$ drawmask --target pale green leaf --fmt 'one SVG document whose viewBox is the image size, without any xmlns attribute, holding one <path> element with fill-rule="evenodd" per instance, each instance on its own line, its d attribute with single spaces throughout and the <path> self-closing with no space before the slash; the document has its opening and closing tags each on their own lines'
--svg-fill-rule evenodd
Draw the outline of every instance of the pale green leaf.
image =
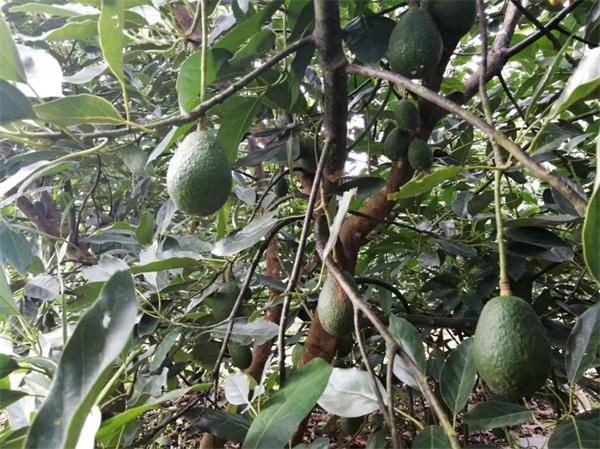
<svg viewBox="0 0 600 449">
<path fill-rule="evenodd" d="M 497 400 L 490 400 L 485 402 L 481 402 L 467 412 L 464 418 L 471 431 L 485 430 L 508 426 L 518 425 L 529 421 L 533 415 L 531 411 L 521 405 Z"/>
<path fill-rule="evenodd" d="M 413 197 L 430 191 L 434 188 L 446 181 L 453 179 L 466 169 L 463 168 L 465 167 L 457 166 L 442 168 L 428 175 L 418 178 L 413 179 L 404 185 L 397 191 L 388 195 L 388 199 L 392 200 L 396 200 Z"/>
<path fill-rule="evenodd" d="M 600 282 L 600 195 L 600 188 L 597 188 L 590 201 L 587 208 L 584 224 L 582 237 L 585 261 L 589 271 L 599 284 Z"/>
<path fill-rule="evenodd" d="M 46 121 L 61 126 L 70 126 L 82 124 L 121 124 L 125 122 L 113 105 L 105 99 L 100 97 L 88 94 L 80 94 L 61 98 L 34 106 L 37 116 Z"/>
<path fill-rule="evenodd" d="M 14 42 L 8 25 L 0 13 L 0 79 L 23 82 L 26 82 L 26 76 L 18 51 Z"/>
<path fill-rule="evenodd" d="M 476 382 L 476 370 L 474 364 L 471 346 L 472 340 L 465 340 L 454 350 L 450 354 L 443 365 L 440 378 L 440 389 L 442 397 L 444 401 L 452 411 L 455 417 L 459 413 L 466 404 L 469 396 Z"/>
<path fill-rule="evenodd" d="M 217 136 L 217 141 L 221 146 L 229 162 L 233 162 L 237 159 L 238 149 L 240 142 L 248 129 L 253 122 L 261 104 L 262 96 L 254 97 L 249 97 L 231 96 L 221 107 L 221 113 L 222 121 Z"/>
<path fill-rule="evenodd" d="M 102 0 L 101 5 L 101 12 L 98 24 L 98 29 L 100 44 L 104 57 L 112 72 L 121 82 L 125 82 L 123 71 L 123 60 L 124 36 L 123 32 L 124 26 L 124 3 L 120 0 Z"/>
<path fill-rule="evenodd" d="M 412 445 L 412 449 L 446 449 L 452 447 L 442 428 L 438 426 L 433 425 L 426 427 L 417 434 Z"/>
</svg>

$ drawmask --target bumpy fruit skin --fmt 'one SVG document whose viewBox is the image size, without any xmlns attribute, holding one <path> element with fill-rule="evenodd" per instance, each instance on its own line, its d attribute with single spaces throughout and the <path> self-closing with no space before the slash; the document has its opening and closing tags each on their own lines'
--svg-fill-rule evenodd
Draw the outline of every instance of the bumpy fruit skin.
<svg viewBox="0 0 600 449">
<path fill-rule="evenodd" d="M 229 281 L 218 286 L 215 291 L 205 298 L 204 302 L 212 311 L 213 318 L 218 322 L 227 319 L 231 311 L 240 292 L 239 286 L 234 281 Z"/>
<path fill-rule="evenodd" d="M 317 310 L 318 317 L 324 330 L 331 335 L 339 337 L 350 333 L 353 328 L 353 307 L 351 302 L 340 287 L 335 288 L 337 284 L 328 276 L 324 283 L 318 299 Z"/>
<path fill-rule="evenodd" d="M 415 138 L 409 145 L 408 150 L 408 159 L 409 163 L 413 169 L 422 171 L 427 170 L 430 168 L 433 162 L 433 152 L 430 146 L 426 142 L 419 138 Z"/>
<path fill-rule="evenodd" d="M 167 191 L 179 209 L 188 214 L 203 216 L 209 215 L 220 209 L 226 201 L 230 193 L 232 185 L 232 177 L 230 168 L 213 132 L 209 131 L 195 131 L 186 136 L 177 149 L 170 161 L 167 173 Z"/>
<path fill-rule="evenodd" d="M 252 361 L 252 352 L 249 346 L 239 345 L 241 344 L 230 343 L 228 346 L 233 365 L 238 368 L 242 370 L 247 369 L 250 365 Z"/>
<path fill-rule="evenodd" d="M 387 135 L 383 145 L 383 154 L 391 160 L 394 161 L 401 159 L 405 159 L 407 157 L 409 142 L 410 144 L 410 135 L 406 132 L 398 128 L 395 128 Z"/>
<path fill-rule="evenodd" d="M 532 307 L 522 299 L 512 296 L 494 297 L 487 302 L 482 311 L 475 332 L 473 344 L 473 353 L 475 366 L 481 377 L 494 393 L 512 399 L 528 397 L 544 385 L 550 371 L 552 355 L 549 341 L 542 325 Z"/>
<path fill-rule="evenodd" d="M 441 58 L 443 50 L 443 43 L 441 35 L 435 23 L 427 11 L 420 8 L 413 8 L 402 15 L 391 34 L 388 46 L 388 59 L 392 69 L 396 72 L 410 78 L 422 78 L 436 68 Z"/>
<path fill-rule="evenodd" d="M 455 43 L 470 30 L 474 23 L 476 15 L 476 0 L 425 0 L 423 6 L 430 14 L 437 26 L 444 40 L 450 43 Z"/>
<path fill-rule="evenodd" d="M 420 124 L 420 117 L 418 109 L 410 100 L 402 99 L 396 103 L 394 111 L 395 120 L 398 128 L 404 131 L 416 131 Z"/>
</svg>

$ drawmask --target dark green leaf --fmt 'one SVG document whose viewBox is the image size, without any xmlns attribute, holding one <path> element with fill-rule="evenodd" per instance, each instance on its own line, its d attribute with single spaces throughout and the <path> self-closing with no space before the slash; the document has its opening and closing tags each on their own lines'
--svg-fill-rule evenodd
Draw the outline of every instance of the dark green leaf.
<svg viewBox="0 0 600 449">
<path fill-rule="evenodd" d="M 553 232 L 541 227 L 531 227 L 524 226 L 520 227 L 516 227 L 508 228 L 505 232 L 506 237 L 514 241 L 530 244 L 545 248 L 562 247 L 569 247 L 569 245 Z"/>
<path fill-rule="evenodd" d="M 184 417 L 194 426 L 203 431 L 208 432 L 215 436 L 224 440 L 239 443 L 243 442 L 252 421 L 246 416 L 238 414 L 228 413 L 221 410 L 194 408 L 185 413 Z"/>
<path fill-rule="evenodd" d="M 383 16 L 370 15 L 362 15 L 353 19 L 345 28 L 344 39 L 349 48 L 356 56 L 359 60 L 368 64 L 375 64 L 385 55 L 387 48 L 390 35 L 395 25 L 395 21 Z"/>
<path fill-rule="evenodd" d="M 233 162 L 237 157 L 238 149 L 241 140 L 252 123 L 260 107 L 262 97 L 248 97 L 232 96 L 222 104 L 221 109 L 222 122 L 217 135 L 217 141 L 221 146 L 229 162 Z"/>
<path fill-rule="evenodd" d="M 267 51 L 273 48 L 276 38 L 275 34 L 269 29 L 263 29 L 252 36 L 244 46 L 237 51 L 229 61 L 230 65 L 234 67 L 239 67 L 251 62 L 253 60 L 263 56 Z"/>
<path fill-rule="evenodd" d="M 548 449 L 596 449 L 600 447 L 600 410 L 598 409 L 581 416 L 567 418 L 558 425 L 548 440 Z"/>
<path fill-rule="evenodd" d="M 453 241 L 442 239 L 435 239 L 436 243 L 447 253 L 464 257 L 477 257 L 477 252 L 474 247 L 458 241 Z"/>
<path fill-rule="evenodd" d="M 0 224 L 0 260 L 13 266 L 16 271 L 21 275 L 25 275 L 32 259 L 32 245 L 23 235 L 12 232 L 5 224 Z"/>
<path fill-rule="evenodd" d="M 575 384 L 583 375 L 586 370 L 593 366 L 597 356 L 597 352 L 600 345 L 600 302 L 588 308 L 581 316 L 579 316 L 567 341 L 565 354 L 567 374 L 568 379 L 571 384 Z"/>
<path fill-rule="evenodd" d="M 518 425 L 529 421 L 533 415 L 531 411 L 521 405 L 497 400 L 490 400 L 485 402 L 481 402 L 467 412 L 465 416 L 465 421 L 469 426 L 470 430 L 475 431 L 492 429 L 501 427 Z"/>
<path fill-rule="evenodd" d="M 382 188 L 385 183 L 385 180 L 381 178 L 373 176 L 365 176 L 361 177 L 357 177 L 353 179 L 342 182 L 341 184 L 334 189 L 333 193 L 339 195 L 346 191 L 354 188 L 358 188 L 356 195 L 360 198 L 365 198 L 370 196 Z"/>
<path fill-rule="evenodd" d="M 147 245 L 152 243 L 153 239 L 154 231 L 154 219 L 153 214 L 147 211 L 140 216 L 138 228 L 136 230 L 136 237 L 139 243 L 143 245 Z"/>
<path fill-rule="evenodd" d="M 128 272 L 117 272 L 107 281 L 94 305 L 83 315 L 63 351 L 48 395 L 33 421 L 25 447 L 50 447 L 58 449 L 68 449 L 75 447 L 83 425 L 91 408 L 104 387 L 112 369 L 113 363 L 127 343 L 136 321 L 137 305 L 133 280 Z M 61 411 L 57 421 L 57 409 Z"/>
<path fill-rule="evenodd" d="M 424 373 L 426 366 L 425 352 L 422 339 L 416 328 L 404 318 L 400 318 L 393 315 L 390 317 L 389 332 L 396 341 L 402 348 L 413 360 Z M 410 371 L 399 356 L 396 356 L 393 363 L 393 371 L 395 376 L 405 383 L 415 388 L 419 387 Z"/>
<path fill-rule="evenodd" d="M 438 426 L 428 426 L 418 433 L 413 442 L 412 449 L 445 449 L 452 447 L 442 428 Z"/>
<path fill-rule="evenodd" d="M 9 390 L 0 389 L 0 409 L 4 409 L 11 404 L 24 397 L 27 396 L 27 393 L 21 391 Z"/>
<path fill-rule="evenodd" d="M 3 80 L 0 80 L 0 124 L 3 124 L 34 117 L 33 111 L 28 99 L 15 87 L 9 83 Z"/>
<path fill-rule="evenodd" d="M 585 34 L 585 38 L 590 41 L 600 44 L 600 3 L 596 2 L 589 12 L 587 19 Z"/>
<path fill-rule="evenodd" d="M 296 430 L 302 421 L 314 407 L 325 389 L 332 371 L 331 365 L 323 359 L 315 358 L 296 372 L 288 381 L 282 389 L 275 393 L 252 423 L 243 444 L 243 449 L 260 449 L 270 447 L 283 447 L 293 436 Z"/>
<path fill-rule="evenodd" d="M 19 368 L 19 364 L 12 358 L 8 355 L 0 353 L 0 379 L 6 377 L 11 373 Z"/>
<path fill-rule="evenodd" d="M 471 347 L 472 342 L 470 339 L 464 341 L 455 349 L 450 353 L 443 366 L 440 378 L 440 389 L 442 397 L 455 416 L 459 413 L 466 404 L 469 396 L 476 382 L 476 372 L 473 359 Z"/>
</svg>

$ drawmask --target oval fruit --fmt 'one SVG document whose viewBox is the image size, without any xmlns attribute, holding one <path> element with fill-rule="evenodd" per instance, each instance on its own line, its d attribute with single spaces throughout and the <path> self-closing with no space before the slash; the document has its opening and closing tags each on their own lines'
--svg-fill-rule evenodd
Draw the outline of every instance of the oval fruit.
<svg viewBox="0 0 600 449">
<path fill-rule="evenodd" d="M 212 293 L 204 299 L 204 303 L 212 310 L 212 315 L 216 322 L 219 322 L 227 319 L 233 308 L 240 291 L 239 286 L 233 280 L 219 285 L 213 293 Z"/>
<path fill-rule="evenodd" d="M 394 111 L 395 120 L 398 128 L 404 131 L 416 131 L 420 124 L 420 117 L 419 112 L 414 103 L 406 99 L 402 99 L 396 103 Z"/>
<path fill-rule="evenodd" d="M 340 418 L 340 424 L 343 431 L 345 433 L 352 436 L 359 432 L 365 419 L 364 415 L 363 416 L 355 417 L 350 418 L 344 417 Z"/>
<path fill-rule="evenodd" d="M 353 328 L 353 308 L 352 304 L 343 291 L 334 280 L 328 277 L 325 281 L 322 289 L 320 293 L 317 305 L 317 312 L 319 320 L 324 330 L 331 335 L 338 336 L 349 334 Z"/>
<path fill-rule="evenodd" d="M 214 133 L 207 131 L 195 131 L 186 136 L 177 149 L 170 161 L 167 173 L 167 189 L 170 196 L 178 208 L 184 212 L 193 215 L 205 216 L 213 213 L 220 209 L 227 200 L 232 188 L 232 177 L 230 168 L 221 148 L 217 142 Z"/>
<path fill-rule="evenodd" d="M 252 352 L 249 346 L 242 345 L 234 343 L 229 343 L 228 347 L 230 356 L 232 360 L 232 364 L 236 367 L 243 370 L 249 367 L 252 361 Z"/>
<path fill-rule="evenodd" d="M 406 132 L 398 128 L 394 128 L 386 137 L 383 144 L 383 154 L 391 160 L 394 161 L 401 159 L 405 159 L 407 156 L 408 148 L 410 141 L 410 135 Z"/>
<path fill-rule="evenodd" d="M 433 162 L 433 152 L 430 146 L 426 142 L 419 138 L 415 138 L 409 145 L 408 150 L 408 159 L 409 163 L 414 170 L 419 170 L 421 171 L 428 170 L 431 166 Z"/>
<path fill-rule="evenodd" d="M 423 6 L 430 14 L 437 26 L 444 40 L 453 44 L 459 41 L 461 37 L 470 30 L 474 23 L 476 15 L 476 4 L 475 0 L 425 0 Z"/>
<path fill-rule="evenodd" d="M 493 393 L 509 398 L 515 399 L 529 396 L 543 386 L 550 372 L 552 355 L 549 341 L 544 328 L 532 307 L 522 299 L 514 296 L 500 296 L 492 299 L 486 303 L 480 315 L 474 336 L 473 353 L 475 366 L 481 377 Z"/>
<path fill-rule="evenodd" d="M 284 176 L 277 181 L 277 182 L 274 187 L 275 194 L 279 197 L 283 197 L 287 195 L 289 190 L 289 188 L 287 180 Z"/>
<path fill-rule="evenodd" d="M 392 70 L 410 78 L 422 78 L 436 68 L 441 58 L 443 50 L 443 43 L 441 35 L 435 23 L 427 11 L 420 8 L 412 8 L 401 16 L 391 34 L 388 46 L 388 59 Z"/>
</svg>

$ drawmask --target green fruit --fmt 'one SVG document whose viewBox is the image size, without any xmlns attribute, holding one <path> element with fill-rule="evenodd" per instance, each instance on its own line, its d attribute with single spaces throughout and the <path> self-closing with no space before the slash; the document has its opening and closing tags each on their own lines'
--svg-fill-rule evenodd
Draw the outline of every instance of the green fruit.
<svg viewBox="0 0 600 449">
<path fill-rule="evenodd" d="M 549 341 L 544 328 L 533 309 L 529 304 L 520 298 L 512 296 L 499 296 L 487 302 L 482 311 L 476 329 L 473 344 L 473 353 L 475 366 L 481 377 L 495 394 L 515 399 L 529 396 L 544 385 L 550 371 L 552 355 Z"/>
<path fill-rule="evenodd" d="M 209 215 L 220 209 L 227 200 L 232 186 L 232 177 L 229 165 L 213 133 L 209 131 L 195 131 L 186 136 L 177 149 L 170 161 L 167 173 L 167 189 L 170 196 L 178 208 L 188 214 L 204 216 Z"/>
<path fill-rule="evenodd" d="M 345 335 L 340 338 L 338 342 L 337 355 L 338 358 L 344 358 L 348 356 L 351 352 L 353 347 L 354 342 L 351 335 Z"/>
<path fill-rule="evenodd" d="M 317 305 L 317 313 L 321 324 L 324 330 L 331 335 L 336 336 L 341 336 L 351 333 L 353 328 L 353 308 L 352 304 L 343 291 L 334 280 L 328 277 L 325 281 L 322 289 L 320 293 Z"/>
<path fill-rule="evenodd" d="M 204 368 L 208 370 L 212 370 L 216 361 L 217 361 L 221 346 L 221 344 L 217 342 L 211 341 L 202 341 L 196 343 L 192 349 L 191 354 L 192 358 L 200 364 Z"/>
<path fill-rule="evenodd" d="M 361 428 L 364 421 L 364 415 L 359 417 L 351 417 L 353 418 L 342 417 L 340 420 L 340 424 L 343 431 L 345 433 L 352 436 L 359 432 L 360 428 Z"/>
<path fill-rule="evenodd" d="M 476 0 L 425 0 L 423 6 L 430 14 L 437 25 L 442 36 L 445 41 L 455 43 L 470 30 L 474 23 L 476 15 Z"/>
<path fill-rule="evenodd" d="M 401 159 L 405 159 L 407 157 L 408 147 L 411 139 L 408 133 L 397 128 L 394 128 L 387 136 L 383 144 L 383 154 L 391 160 L 394 161 Z"/>
<path fill-rule="evenodd" d="M 420 116 L 417 108 L 411 100 L 402 99 L 396 103 L 394 111 L 395 120 L 398 128 L 404 131 L 416 131 L 420 124 Z"/>
<path fill-rule="evenodd" d="M 252 361 L 252 352 L 249 346 L 246 346 L 234 343 L 229 343 L 228 347 L 230 356 L 232 360 L 232 364 L 236 367 L 243 370 L 248 368 Z"/>
<path fill-rule="evenodd" d="M 422 78 L 435 69 L 440 61 L 443 50 L 443 43 L 441 35 L 435 23 L 427 11 L 419 8 L 412 8 L 402 15 L 391 34 L 388 46 L 388 59 L 392 70 L 410 78 Z"/>
<path fill-rule="evenodd" d="M 279 197 L 283 197 L 287 195 L 289 188 L 287 180 L 284 176 L 277 181 L 277 182 L 274 187 L 275 194 Z"/>
<path fill-rule="evenodd" d="M 421 171 L 428 170 L 431 166 L 433 162 L 433 152 L 430 146 L 424 141 L 418 138 L 414 138 L 409 145 L 408 150 L 408 159 L 409 163 L 414 170 L 419 170 Z"/>
<path fill-rule="evenodd" d="M 235 282 L 231 281 L 230 282 L 226 282 L 220 285 L 208 296 L 204 299 L 204 303 L 212 310 L 212 315 L 216 322 L 219 322 L 227 319 L 233 308 L 240 291 L 239 287 Z"/>
</svg>

